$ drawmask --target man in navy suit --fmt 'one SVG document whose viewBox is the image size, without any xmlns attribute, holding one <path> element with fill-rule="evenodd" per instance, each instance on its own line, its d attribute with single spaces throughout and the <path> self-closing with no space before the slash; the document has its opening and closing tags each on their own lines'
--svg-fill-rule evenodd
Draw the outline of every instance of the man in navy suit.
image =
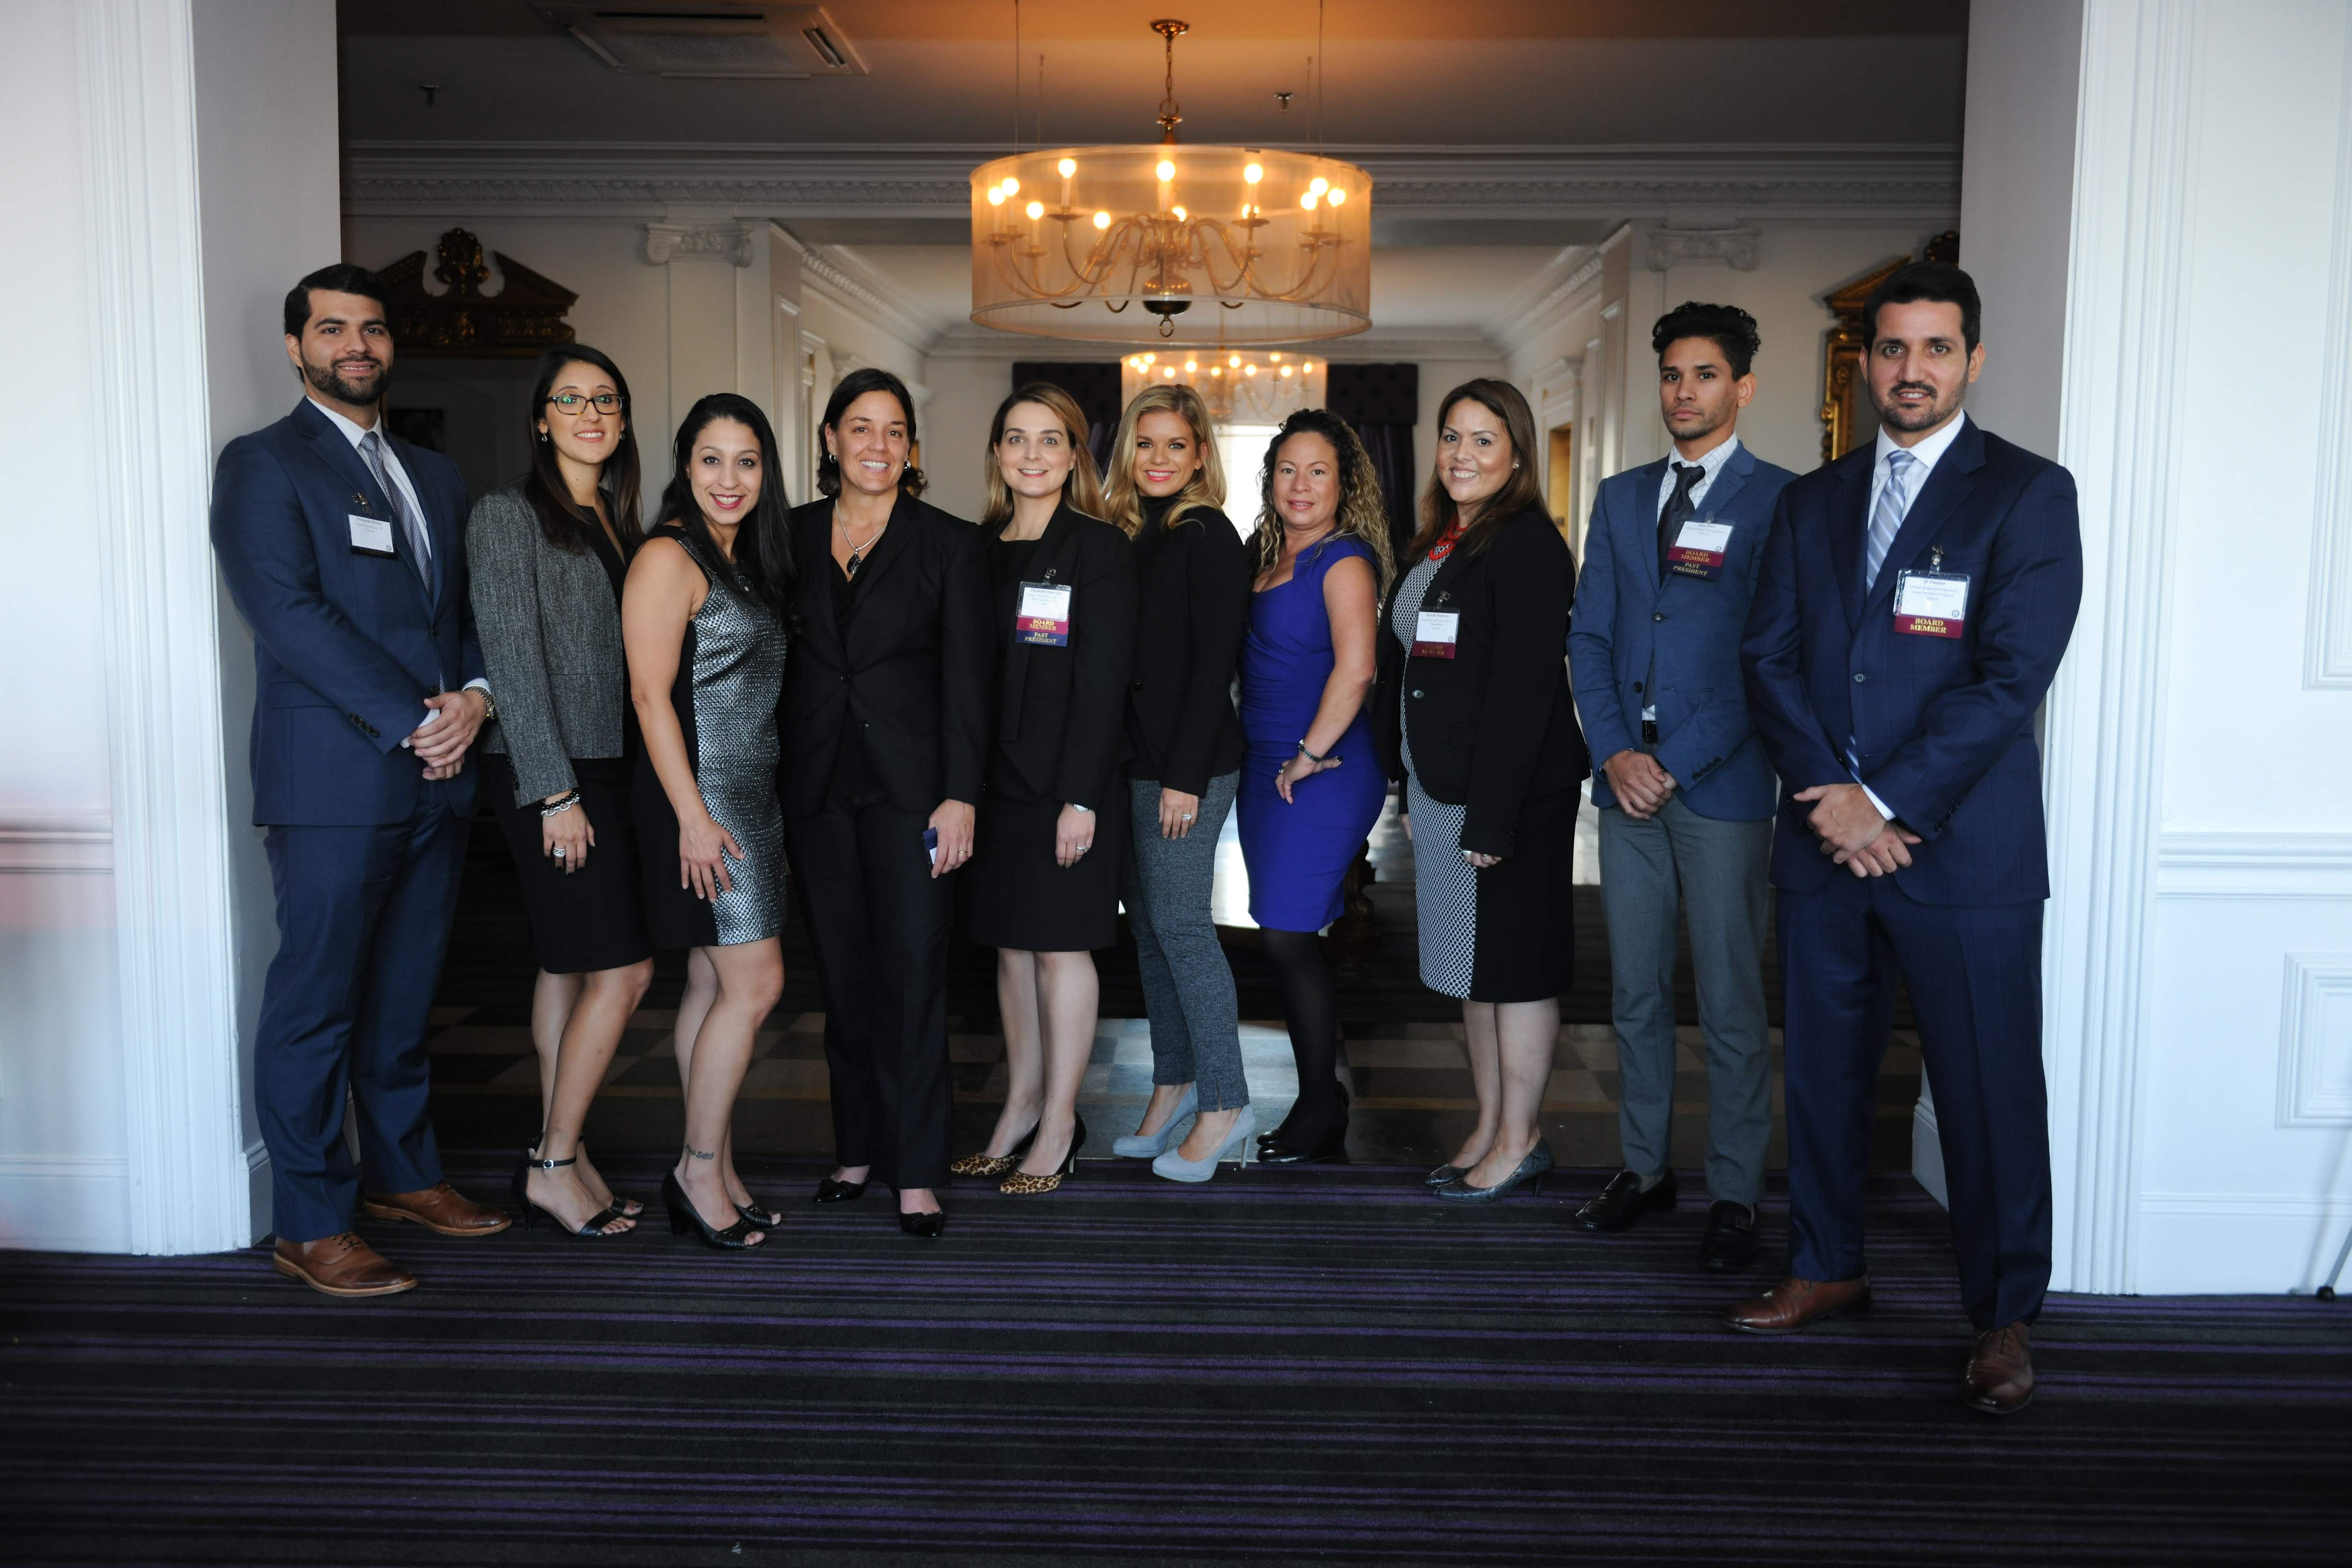
<svg viewBox="0 0 2352 1568">
<path fill-rule="evenodd" d="M 2033 1388 L 2029 1341 L 2050 1277 L 2052 1205 L 2040 1018 L 2042 905 L 2048 891 L 2035 715 L 2066 647 L 2082 595 L 2082 561 L 2074 486 L 2065 468 L 1980 430 L 1960 410 L 1983 360 L 1976 286 L 1956 265 L 1926 261 L 1898 269 L 1865 303 L 1864 369 L 1882 427 L 1874 442 L 1789 485 L 1773 521 L 1743 647 L 1750 710 L 1787 792 L 1771 860 L 1782 975 L 1791 1229 L 1790 1278 L 1727 1313 L 1731 1328 L 1771 1334 L 1869 1304 L 1861 1222 L 1878 1060 L 1888 1037 L 1896 974 L 1911 994 L 1937 1119 L 1963 1303 L 1978 1334 L 1959 1391 L 1969 1407 L 1998 1415 L 2024 1407 Z"/>
<path fill-rule="evenodd" d="M 455 906 L 474 790 L 464 756 L 492 709 L 469 609 L 464 548 L 465 484 L 447 458 L 388 437 L 380 416 L 394 353 L 379 282 L 362 268 L 335 265 L 307 276 L 285 300 L 285 347 L 308 395 L 286 419 L 228 443 L 216 464 L 210 531 L 223 574 L 255 640 L 257 694 L 250 744 L 256 823 L 265 828 L 282 943 L 267 973 L 256 1048 L 255 1094 L 272 1165 L 276 1269 L 331 1296 L 376 1296 L 411 1289 L 416 1280 L 352 1234 L 354 1207 L 460 1237 L 504 1230 L 508 1216 L 458 1195 L 444 1179 L 427 1111 L 426 1026 Z M 347 1090 L 357 1110 L 365 1197 L 341 1134 Z"/>
<path fill-rule="evenodd" d="M 1738 653 L 1768 525 L 1789 471 L 1757 458 L 1736 437 L 1737 417 L 1757 390 L 1751 362 L 1760 344 L 1754 318 L 1736 307 L 1686 302 L 1654 323 L 1662 416 L 1673 440 L 1674 456 L 1612 478 L 1600 486 L 1589 528 L 1570 642 L 1575 694 L 1593 754 L 1603 761 L 1591 791 L 1600 816 L 1601 890 L 1611 948 L 1624 1169 L 1576 1215 L 1584 1229 L 1613 1232 L 1678 1201 L 1670 1159 L 1676 1053 L 1674 984 L 1678 910 L 1686 911 L 1711 1091 L 1706 1178 L 1712 1201 L 1699 1258 L 1710 1269 L 1739 1268 L 1752 1258 L 1770 1117 L 1769 1070 L 1761 958 L 1766 924 L 1766 872 L 1776 794 L 1772 772 L 1748 716 Z"/>
</svg>

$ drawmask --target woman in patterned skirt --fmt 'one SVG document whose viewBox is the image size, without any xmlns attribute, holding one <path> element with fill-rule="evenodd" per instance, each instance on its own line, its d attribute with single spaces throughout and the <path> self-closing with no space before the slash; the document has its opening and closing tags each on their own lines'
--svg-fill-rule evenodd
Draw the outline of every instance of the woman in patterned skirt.
<svg viewBox="0 0 2352 1568">
<path fill-rule="evenodd" d="M 630 567 L 622 620 L 643 743 L 634 802 L 646 881 L 647 923 L 656 946 L 693 948 L 713 969 L 718 989 L 690 1046 L 680 1040 L 686 1082 L 686 1148 L 663 1187 L 673 1229 L 727 1249 L 760 1245 L 773 1219 L 747 1213 L 732 1198 L 730 1117 L 760 1026 L 782 994 L 785 858 L 775 779 L 778 749 L 775 710 L 787 656 L 783 616 L 794 585 L 788 513 L 772 431 L 757 405 L 733 394 L 702 397 L 678 429 L 661 518 Z"/>
<path fill-rule="evenodd" d="M 1450 1162 L 1427 1177 L 1437 1196 L 1453 1201 L 1494 1201 L 1553 1163 L 1538 1125 L 1572 963 L 1571 866 L 1580 784 L 1590 764 L 1566 679 L 1565 649 L 1575 579 L 1571 553 L 1544 505 L 1536 468 L 1536 425 L 1523 396 L 1508 383 L 1480 378 L 1449 392 L 1441 405 L 1437 459 L 1417 531 L 1381 618 L 1381 685 L 1374 704 L 1388 774 L 1406 786 L 1406 824 L 1414 844 L 1422 977 L 1430 988 L 1460 999 L 1478 1106 L 1478 1123 Z"/>
</svg>

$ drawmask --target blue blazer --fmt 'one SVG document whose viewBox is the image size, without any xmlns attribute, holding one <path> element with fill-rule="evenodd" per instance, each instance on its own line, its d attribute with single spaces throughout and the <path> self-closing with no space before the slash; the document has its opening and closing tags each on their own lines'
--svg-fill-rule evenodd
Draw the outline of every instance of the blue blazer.
<svg viewBox="0 0 2352 1568">
<path fill-rule="evenodd" d="M 1966 423 L 1913 502 L 1870 593 L 1864 595 L 1866 515 L 1876 453 L 1867 446 L 1792 482 L 1782 493 L 1766 546 L 1743 648 L 1750 711 L 1787 792 L 1853 778 L 1843 758 L 1851 746 L 1862 778 L 1922 842 L 1895 883 L 1923 904 L 1986 905 L 2037 901 L 2049 896 L 2035 715 L 2065 650 L 2081 600 L 2083 572 L 2075 489 L 2065 468 Z M 1970 578 L 1960 637 L 1952 638 L 1897 633 L 1892 608 L 1898 573 L 1929 567 L 1931 550 L 1941 550 L 1941 570 Z M 1776 887 L 1809 892 L 1849 873 L 1821 854 L 1804 819 L 1811 805 L 1787 801 L 1780 815 L 1771 865 Z"/>
<path fill-rule="evenodd" d="M 1769 524 L 1779 495 L 1794 475 L 1758 458 L 1743 445 L 1727 460 L 1704 495 L 1701 519 L 1732 525 L 1722 574 L 1712 581 L 1672 573 L 1660 582 L 1656 538 L 1660 490 L 1669 466 L 1665 458 L 1603 480 L 1595 499 L 1569 642 L 1573 688 L 1593 759 L 1591 798 L 1602 809 L 1617 804 L 1602 765 L 1607 757 L 1637 745 L 1642 709 L 1655 706 L 1661 739 L 1656 760 L 1677 783 L 1677 796 L 1692 810 L 1710 818 L 1758 821 L 1773 816 L 1776 795 L 1771 764 L 1756 740 L 1739 666 L 1739 647 Z M 1644 692 L 1654 659 L 1654 692 Z"/>
<path fill-rule="evenodd" d="M 357 825 L 399 823 L 415 813 L 424 785 L 422 763 L 400 745 L 426 715 L 423 698 L 482 677 L 483 664 L 470 610 L 463 528 L 468 510 L 464 481 L 448 458 L 395 439 L 391 444 L 421 503 L 435 562 L 429 592 L 409 563 L 394 526 L 398 559 L 354 550 L 348 519 L 354 513 L 391 521 L 396 514 L 365 463 L 323 413 L 305 398 L 287 418 L 227 444 L 215 465 L 210 533 L 228 590 L 255 637 L 256 690 L 249 754 L 257 825 Z M 476 772 L 469 767 L 449 781 L 444 795 L 454 813 L 470 813 Z"/>
</svg>

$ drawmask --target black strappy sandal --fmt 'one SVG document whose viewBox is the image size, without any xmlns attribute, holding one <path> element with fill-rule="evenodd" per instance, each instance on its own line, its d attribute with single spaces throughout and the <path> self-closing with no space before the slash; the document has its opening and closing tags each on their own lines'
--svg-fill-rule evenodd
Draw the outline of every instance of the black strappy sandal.
<svg viewBox="0 0 2352 1568">
<path fill-rule="evenodd" d="M 605 1207 L 575 1230 L 551 1211 L 539 1205 L 528 1196 L 528 1171 L 533 1167 L 551 1172 L 576 1164 L 577 1156 L 558 1161 L 537 1160 L 529 1152 L 514 1173 L 509 1189 L 525 1229 L 534 1228 L 543 1218 L 556 1227 L 585 1238 L 603 1239 L 629 1233 L 625 1231 L 608 1231 L 604 1227 L 631 1217 L 615 1205 Z"/>
</svg>

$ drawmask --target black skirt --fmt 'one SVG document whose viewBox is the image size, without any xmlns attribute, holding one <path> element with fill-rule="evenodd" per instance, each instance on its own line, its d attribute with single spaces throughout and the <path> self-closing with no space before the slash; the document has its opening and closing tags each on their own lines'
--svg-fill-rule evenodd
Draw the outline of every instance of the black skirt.
<svg viewBox="0 0 2352 1568">
<path fill-rule="evenodd" d="M 1057 865 L 1055 853 L 1061 802 L 1029 799 L 1024 794 L 991 787 L 977 808 L 974 853 L 958 877 L 966 936 L 982 945 L 1028 952 L 1078 952 L 1115 945 L 1120 871 L 1128 839 L 1129 813 L 1109 799 L 1097 813 L 1092 847 L 1072 868 Z"/>
<path fill-rule="evenodd" d="M 632 814 L 629 763 L 623 759 L 573 759 L 571 764 L 583 798 L 574 810 L 585 813 L 595 840 L 581 869 L 567 871 L 543 851 L 542 821 L 538 806 L 515 805 L 516 778 L 509 757 L 496 753 L 479 753 L 483 786 L 519 872 L 534 954 L 541 970 L 551 973 L 582 973 L 629 966 L 648 958 L 651 952 L 639 891 L 639 868 Z"/>
</svg>

